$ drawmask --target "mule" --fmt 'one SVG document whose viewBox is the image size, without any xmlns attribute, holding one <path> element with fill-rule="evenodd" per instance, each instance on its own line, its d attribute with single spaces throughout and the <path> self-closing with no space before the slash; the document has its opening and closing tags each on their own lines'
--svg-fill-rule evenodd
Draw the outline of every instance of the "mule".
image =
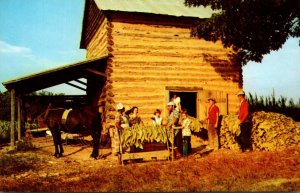
<svg viewBox="0 0 300 193">
<path fill-rule="evenodd" d="M 61 131 L 69 133 L 79 133 L 85 135 L 91 135 L 93 139 L 93 148 L 92 152 L 90 156 L 97 160 L 99 153 L 100 137 L 102 129 L 101 115 L 98 111 L 98 107 L 91 107 L 87 106 L 75 108 L 69 111 L 65 119 L 62 119 L 64 112 L 67 110 L 63 108 L 53 108 L 50 103 L 47 108 L 45 113 L 43 114 L 43 118 L 45 123 L 48 127 L 51 132 L 53 139 L 55 149 L 54 156 L 58 158 L 63 156 L 64 151 L 61 138 Z"/>
</svg>

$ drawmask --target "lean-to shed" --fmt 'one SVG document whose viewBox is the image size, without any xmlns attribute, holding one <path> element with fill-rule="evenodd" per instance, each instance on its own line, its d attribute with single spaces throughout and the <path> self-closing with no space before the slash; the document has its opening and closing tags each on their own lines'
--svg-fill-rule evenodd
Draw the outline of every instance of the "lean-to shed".
<svg viewBox="0 0 300 193">
<path fill-rule="evenodd" d="M 103 56 L 94 58 L 89 60 L 81 61 L 55 68 L 21 77 L 11 80 L 2 83 L 10 93 L 11 101 L 11 119 L 10 142 L 11 148 L 15 149 L 15 121 L 17 121 L 17 140 L 20 140 L 25 134 L 25 110 L 25 103 L 30 101 L 26 95 L 38 90 L 62 84 L 66 84 L 87 92 L 86 95 L 80 96 L 63 96 L 59 98 L 52 96 L 43 102 L 49 102 L 51 101 L 57 104 L 66 104 L 67 101 L 71 103 L 71 106 L 75 104 L 74 101 L 82 101 L 78 103 L 85 104 L 92 106 L 98 106 L 98 100 L 102 87 L 106 80 L 105 70 L 108 56 Z M 33 113 L 41 113 L 35 108 Z M 40 110 L 43 109 L 43 105 L 39 103 Z M 87 81 L 82 81 L 81 79 L 85 79 Z"/>
<path fill-rule="evenodd" d="M 115 105 L 120 102 L 126 105 L 139 107 L 139 113 L 144 123 L 150 123 L 150 118 L 156 108 L 163 110 L 163 115 L 167 115 L 166 105 L 173 93 L 181 97 L 181 105 L 189 110 L 190 115 L 203 119 L 206 113 L 207 97 L 211 96 L 216 98 L 222 114 L 226 114 L 230 112 L 235 112 L 238 102 L 236 94 L 242 86 L 242 69 L 240 64 L 233 63 L 228 54 L 232 54 L 232 49 L 224 49 L 220 41 L 215 43 L 191 37 L 190 30 L 197 19 L 205 19 L 210 17 L 212 13 L 211 9 L 202 7 L 196 8 L 184 7 L 184 0 L 86 0 L 85 5 L 81 43 L 81 48 L 87 49 L 87 60 L 104 55 L 109 55 L 106 71 L 107 79 L 98 102 L 105 106 L 106 116 L 106 123 L 110 126 L 114 125 Z"/>
</svg>

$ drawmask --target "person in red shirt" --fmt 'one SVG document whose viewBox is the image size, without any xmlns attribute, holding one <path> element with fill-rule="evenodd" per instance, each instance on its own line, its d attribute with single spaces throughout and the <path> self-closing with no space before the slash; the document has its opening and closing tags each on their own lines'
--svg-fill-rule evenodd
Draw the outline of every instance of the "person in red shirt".
<svg viewBox="0 0 300 193">
<path fill-rule="evenodd" d="M 217 105 L 215 104 L 216 102 L 217 101 L 213 98 L 209 98 L 208 100 L 210 104 L 210 106 L 207 113 L 208 127 L 208 143 L 209 149 L 212 149 L 217 150 L 219 147 L 219 141 L 217 131 L 218 124 L 219 118 L 219 109 Z"/>
<path fill-rule="evenodd" d="M 242 152 L 244 152 L 252 149 L 251 146 L 251 125 L 249 117 L 249 104 L 245 97 L 245 93 L 242 89 L 237 95 L 239 99 L 240 102 L 239 113 L 238 117 L 240 122 L 240 128 L 241 132 L 239 136 L 238 135 L 237 140 L 242 150 Z"/>
</svg>

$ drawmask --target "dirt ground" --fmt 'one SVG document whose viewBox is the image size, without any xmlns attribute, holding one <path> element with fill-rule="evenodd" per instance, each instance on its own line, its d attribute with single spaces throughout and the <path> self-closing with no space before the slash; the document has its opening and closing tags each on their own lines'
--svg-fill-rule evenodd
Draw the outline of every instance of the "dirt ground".
<svg viewBox="0 0 300 193">
<path fill-rule="evenodd" d="M 88 137 L 84 137 L 84 141 L 76 140 L 74 140 L 64 141 L 63 148 L 64 146 L 64 155 L 61 159 L 70 159 L 75 160 L 79 162 L 87 162 L 92 161 L 94 164 L 94 159 L 90 157 L 90 155 L 92 151 L 92 145 L 91 147 L 92 140 L 91 136 L 86 136 Z M 48 137 L 33 137 L 32 141 L 34 145 L 38 150 L 49 153 L 49 155 L 53 155 L 54 151 L 53 141 L 51 137 L 47 136 Z M 106 147 L 100 146 L 99 152 L 100 156 L 99 155 L 99 160 L 96 165 L 102 164 L 106 165 L 118 165 L 117 161 L 118 161 L 116 156 L 112 155 L 112 152 L 110 147 Z M 205 141 L 193 135 L 192 134 L 191 141 L 192 149 L 193 153 L 195 153 L 200 150 L 201 150 L 207 145 L 207 141 Z"/>
<path fill-rule="evenodd" d="M 35 152 L 38 152 L 40 156 L 46 156 L 50 164 L 63 166 L 64 164 L 72 162 L 80 163 L 89 167 L 112 167 L 119 166 L 118 160 L 116 156 L 112 155 L 111 147 L 106 147 L 100 146 L 99 153 L 100 154 L 98 160 L 95 161 L 95 159 L 90 157 L 92 150 L 92 145 L 91 147 L 92 140 L 91 136 L 84 137 L 84 141 L 80 140 L 69 140 L 63 142 L 64 153 L 62 157 L 58 159 L 53 156 L 54 151 L 54 147 L 52 137 L 47 136 L 40 136 L 34 137 L 31 140 L 35 148 Z M 207 142 L 200 139 L 193 135 L 191 139 L 192 148 L 194 153 L 201 149 L 202 149 L 206 146 Z M 0 150 L 0 152 L 7 152 L 10 146 L 3 146 Z M 62 167 L 66 170 L 68 167 Z M 152 161 L 150 160 L 146 160 L 145 162 Z M 163 159 L 158 161 L 164 161 Z"/>
<path fill-rule="evenodd" d="M 167 192 L 172 191 L 244 191 L 291 191 L 300 190 L 300 149 L 286 151 L 279 154 L 271 152 L 251 152 L 241 153 L 223 149 L 207 154 L 199 154 L 208 143 L 195 136 L 192 136 L 192 143 L 193 153 L 187 160 L 183 159 L 179 159 L 174 161 L 160 160 L 145 161 L 125 164 L 125 167 L 120 166 L 116 156 L 111 155 L 111 148 L 104 147 L 100 147 L 100 158 L 96 160 L 90 157 L 92 150 L 90 137 L 85 138 L 86 145 L 79 143 L 64 143 L 64 156 L 60 158 L 53 157 L 54 149 L 52 138 L 41 136 L 32 138 L 33 143 L 36 148 L 30 151 L 21 151 L 9 153 L 8 146 L 4 146 L 0 147 L 0 163 L 2 171 L 0 171 L 0 191 L 39 191 L 54 192 L 77 191 L 92 191 L 96 192 L 103 191 L 163 191 Z"/>
</svg>

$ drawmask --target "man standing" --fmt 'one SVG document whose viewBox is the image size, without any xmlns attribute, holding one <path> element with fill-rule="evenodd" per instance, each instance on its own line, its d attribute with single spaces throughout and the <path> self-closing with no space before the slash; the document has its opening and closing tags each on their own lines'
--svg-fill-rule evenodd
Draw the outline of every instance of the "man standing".
<svg viewBox="0 0 300 193">
<path fill-rule="evenodd" d="M 167 104 L 167 108 L 169 112 L 169 114 L 167 122 L 167 126 L 170 130 L 173 127 L 178 125 L 179 118 L 179 114 L 180 112 L 176 109 L 175 108 L 175 103 L 172 101 Z M 176 156 L 177 157 L 181 157 L 182 153 L 183 146 L 182 139 L 182 132 L 180 132 L 177 130 L 175 130 L 174 137 L 174 146 L 177 147 L 176 152 L 175 150 Z"/>
<path fill-rule="evenodd" d="M 168 103 L 167 106 L 167 107 L 169 114 L 167 122 L 167 125 L 170 129 L 172 126 L 176 126 L 178 124 L 179 118 L 179 113 L 180 113 L 179 111 L 175 109 L 175 103 L 172 101 Z"/>
<path fill-rule="evenodd" d="M 219 109 L 217 105 L 215 104 L 216 102 L 217 101 L 213 98 L 208 98 L 208 100 L 210 104 L 210 106 L 207 113 L 208 127 L 208 145 L 210 149 L 212 149 L 217 150 L 219 147 L 219 141 L 217 131 L 219 116 Z"/>
<path fill-rule="evenodd" d="M 121 162 L 121 158 L 122 150 L 120 142 L 120 137 L 124 129 L 122 126 L 125 122 L 123 118 L 123 115 L 125 111 L 125 108 L 122 103 L 118 103 L 116 107 L 117 107 L 117 112 L 115 118 L 115 124 L 113 140 L 113 144 L 114 155 L 118 156 L 118 160 L 120 164 Z"/>
<path fill-rule="evenodd" d="M 246 99 L 245 97 L 245 93 L 242 89 L 237 95 L 240 101 L 239 113 L 238 117 L 240 122 L 240 128 L 241 132 L 239 136 L 238 135 L 237 140 L 240 146 L 241 146 L 242 152 L 246 151 L 251 150 L 251 126 L 249 118 L 249 104 Z"/>
</svg>

